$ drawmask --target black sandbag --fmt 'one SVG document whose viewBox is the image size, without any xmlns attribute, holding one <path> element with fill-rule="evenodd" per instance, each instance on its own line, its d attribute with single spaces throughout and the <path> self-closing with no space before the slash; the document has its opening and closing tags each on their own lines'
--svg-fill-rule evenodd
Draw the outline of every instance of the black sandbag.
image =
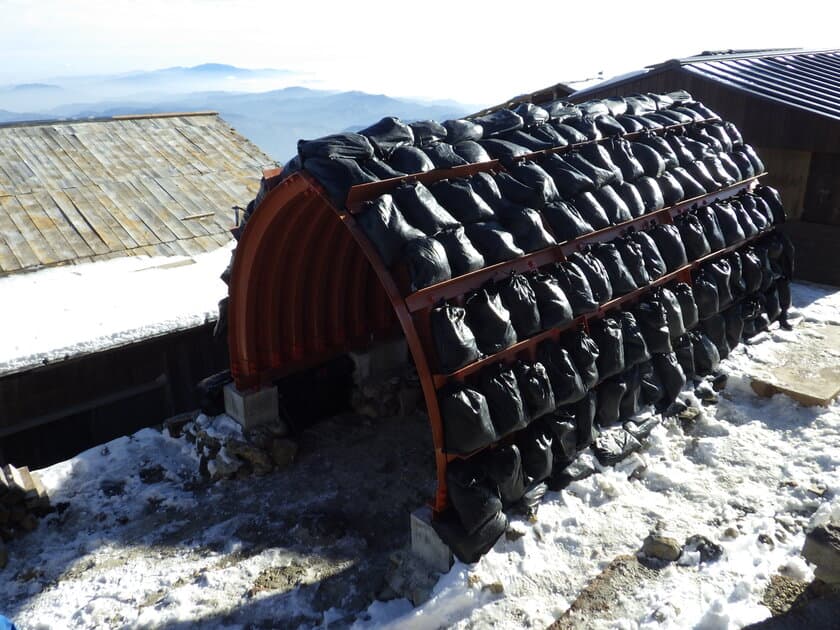
<svg viewBox="0 0 840 630">
<path fill-rule="evenodd" d="M 439 143 L 424 147 L 421 150 L 429 157 L 436 168 L 445 169 L 461 166 L 468 164 L 466 160 L 457 153 L 451 145 L 444 142 Z"/>
<path fill-rule="evenodd" d="M 469 180 L 460 178 L 456 179 L 442 180 L 429 185 L 429 190 L 437 201 L 443 207 L 457 220 L 466 224 L 492 220 L 495 218 L 495 213 L 482 197 L 475 192 Z"/>
<path fill-rule="evenodd" d="M 440 410 L 444 426 L 445 442 L 445 449 L 447 453 L 465 454 L 484 447 L 497 440 L 486 399 L 483 394 L 473 389 L 465 387 L 457 387 L 439 394 Z"/>
<path fill-rule="evenodd" d="M 750 238 L 758 235 L 759 229 L 755 222 L 753 221 L 752 216 L 745 208 L 743 204 L 738 200 L 735 200 L 728 203 L 734 212 L 737 221 L 743 232 L 745 238 Z"/>
<path fill-rule="evenodd" d="M 633 239 L 628 236 L 623 236 L 614 239 L 612 242 L 616 247 L 623 261 L 631 276 L 636 287 L 640 287 L 649 284 L 651 279 L 647 271 L 644 258 L 644 253 L 640 245 Z"/>
<path fill-rule="evenodd" d="M 574 414 L 561 410 L 543 420 L 541 430 L 547 430 L 551 436 L 552 446 L 552 470 L 558 471 L 567 466 L 577 456 L 577 445 L 579 438 Z"/>
<path fill-rule="evenodd" d="M 699 314 L 692 287 L 688 284 L 684 282 L 680 282 L 674 288 L 673 292 L 678 301 L 683 322 L 684 328 L 688 331 L 694 328 L 699 323 Z"/>
<path fill-rule="evenodd" d="M 468 534 L 472 534 L 502 510 L 502 503 L 496 490 L 478 463 L 472 460 L 456 460 L 447 466 L 446 477 L 448 492 L 448 497 L 460 522 Z"/>
<path fill-rule="evenodd" d="M 574 127 L 565 123 L 552 120 L 550 124 L 567 142 L 570 145 L 577 144 L 588 141 L 587 136 Z"/>
<path fill-rule="evenodd" d="M 725 167 L 718 154 L 714 156 L 705 158 L 702 162 L 702 166 L 708 171 L 714 181 L 718 184 L 718 188 L 730 186 L 734 184 L 739 178 L 732 176 Z M 699 171 L 703 170 L 698 166 Z M 697 178 L 696 174 L 693 175 Z"/>
<path fill-rule="evenodd" d="M 643 114 L 642 117 L 653 122 L 657 123 L 663 127 L 669 127 L 674 125 L 678 123 L 674 119 L 664 115 L 660 112 L 657 111 Z"/>
<path fill-rule="evenodd" d="M 414 135 L 414 145 L 420 148 L 424 149 L 447 139 L 448 130 L 443 125 L 436 121 L 432 120 L 423 120 L 409 123 Z"/>
<path fill-rule="evenodd" d="M 691 177 L 700 184 L 701 187 L 707 192 L 711 192 L 720 188 L 721 184 L 713 178 L 711 174 L 703 161 L 698 160 L 687 166 L 686 170 Z"/>
<path fill-rule="evenodd" d="M 475 122 L 464 119 L 444 120 L 443 125 L 447 132 L 446 138 L 447 142 L 454 145 L 464 141 L 475 141 L 481 139 L 483 134 L 483 127 Z"/>
<path fill-rule="evenodd" d="M 674 225 L 666 224 L 660 224 L 655 226 L 648 232 L 654 241 L 670 273 L 681 267 L 687 264 L 687 255 L 678 230 Z"/>
<path fill-rule="evenodd" d="M 533 208 L 542 208 L 546 203 L 560 200 L 560 196 L 554 181 L 549 173 L 545 171 L 542 167 L 534 162 L 526 160 L 508 168 L 509 174 L 532 191 L 527 197 L 518 199 L 506 194 L 511 200 Z M 504 186 L 502 192 L 505 193 Z"/>
<path fill-rule="evenodd" d="M 468 163 L 477 163 L 488 162 L 493 159 L 481 145 L 477 141 L 465 140 L 453 145 L 453 150 Z"/>
<path fill-rule="evenodd" d="M 668 143 L 666 139 L 656 134 L 649 133 L 645 133 L 636 138 L 634 142 L 646 145 L 654 149 L 659 155 L 664 162 L 666 168 L 671 168 L 679 166 L 679 161 L 674 151 Z"/>
<path fill-rule="evenodd" d="M 719 312 L 719 307 L 717 285 L 716 281 L 707 270 L 703 269 L 695 278 L 692 287 L 696 304 L 698 308 L 698 316 L 701 321 L 713 316 Z"/>
<path fill-rule="evenodd" d="M 686 213 L 674 219 L 674 223 L 677 227 L 686 252 L 687 258 L 692 261 L 709 254 L 711 251 L 709 243 L 706 238 L 702 223 L 696 215 L 691 213 Z"/>
<path fill-rule="evenodd" d="M 748 144 L 744 144 L 739 150 L 745 154 L 746 154 L 752 165 L 755 173 L 758 174 L 765 172 L 765 165 L 752 146 Z"/>
<path fill-rule="evenodd" d="M 670 170 L 669 173 L 679 185 L 682 191 L 681 199 L 692 199 L 704 195 L 708 192 L 684 167 L 677 167 Z"/>
<path fill-rule="evenodd" d="M 498 292 L 504 305 L 510 313 L 511 321 L 517 334 L 517 339 L 524 339 L 536 334 L 542 330 L 536 296 L 530 284 L 524 275 L 514 272 L 511 276 L 497 283 Z"/>
<path fill-rule="evenodd" d="M 497 138 L 479 140 L 478 143 L 487 153 L 491 158 L 500 160 L 503 164 L 508 165 L 514 163 L 514 159 L 527 154 L 531 153 L 531 150 L 515 143 Z"/>
<path fill-rule="evenodd" d="M 500 511 L 490 518 L 471 534 L 466 533 L 460 523 L 453 518 L 444 518 L 432 521 L 432 525 L 436 532 L 460 561 L 469 564 L 475 563 L 491 549 L 508 527 L 509 521 L 507 515 Z"/>
<path fill-rule="evenodd" d="M 516 245 L 513 235 L 499 223 L 490 221 L 472 224 L 465 227 L 467 236 L 484 258 L 487 265 L 495 264 L 523 256 L 525 252 Z"/>
<path fill-rule="evenodd" d="M 592 255 L 598 259 L 603 265 L 606 270 L 612 290 L 614 296 L 620 296 L 631 292 L 638 288 L 633 277 L 616 246 L 612 243 L 596 243 L 591 246 Z"/>
<path fill-rule="evenodd" d="M 583 219 L 596 230 L 602 229 L 611 225 L 610 221 L 604 209 L 592 193 L 588 192 L 584 192 L 577 195 L 571 200 L 571 204 L 578 212 Z"/>
<path fill-rule="evenodd" d="M 330 197 L 338 206 L 343 207 L 348 193 L 352 186 L 377 181 L 375 177 L 362 169 L 357 161 L 349 158 L 326 158 L 310 157 L 305 160 L 303 164 L 306 171 L 310 173 L 325 189 Z"/>
<path fill-rule="evenodd" d="M 720 360 L 720 357 L 716 346 L 708 336 L 701 331 L 697 330 L 690 333 L 694 360 L 695 371 L 698 376 L 705 376 L 710 374 L 716 370 Z"/>
<path fill-rule="evenodd" d="M 479 172 L 472 176 L 469 181 L 474 191 L 495 211 L 507 208 L 510 204 L 509 200 L 504 199 L 496 180 L 491 174 L 484 172 Z"/>
<path fill-rule="evenodd" d="M 574 317 L 571 305 L 555 277 L 542 273 L 529 274 L 529 281 L 535 293 L 540 314 L 541 326 L 545 329 L 562 326 L 570 322 Z"/>
<path fill-rule="evenodd" d="M 554 396 L 547 370 L 543 364 L 539 362 L 528 364 L 520 361 L 514 364 L 514 369 L 529 418 L 533 420 L 541 417 L 546 414 L 553 412 L 556 407 Z"/>
<path fill-rule="evenodd" d="M 741 304 L 735 304 L 721 314 L 725 325 L 725 334 L 728 347 L 733 349 L 740 343 L 743 331 L 744 323 Z"/>
<path fill-rule="evenodd" d="M 568 141 L 551 125 L 546 123 L 534 126 L 528 127 L 528 134 L 538 140 L 549 143 L 552 147 L 563 147 L 568 145 Z"/>
<path fill-rule="evenodd" d="M 703 227 L 704 233 L 709 244 L 711 252 L 717 251 L 726 247 L 726 240 L 725 240 L 715 212 L 711 207 L 706 206 L 697 210 L 696 214 L 700 221 Z"/>
<path fill-rule="evenodd" d="M 626 386 L 626 390 L 620 402 L 619 409 L 619 416 L 622 422 L 627 420 L 638 414 L 642 407 L 641 392 L 641 373 L 638 365 L 625 371 L 623 376 Z"/>
<path fill-rule="evenodd" d="M 614 427 L 607 431 L 602 432 L 598 437 L 593 447 L 593 452 L 600 463 L 605 466 L 613 466 L 640 449 L 642 445 L 640 441 L 622 427 Z"/>
<path fill-rule="evenodd" d="M 549 173 L 554 179 L 559 194 L 564 198 L 568 198 L 583 192 L 594 191 L 596 187 L 595 183 L 583 172 L 565 160 L 561 156 L 554 154 L 549 154 L 542 159 L 541 165 L 545 171 Z"/>
<path fill-rule="evenodd" d="M 471 118 L 472 122 L 483 127 L 483 138 L 490 138 L 505 132 L 523 128 L 524 123 L 523 118 L 511 110 L 507 109 L 500 109 L 484 115 Z"/>
<path fill-rule="evenodd" d="M 662 385 L 664 394 L 662 399 L 657 404 L 657 408 L 661 410 L 665 409 L 675 402 L 686 383 L 686 377 L 674 353 L 670 353 L 654 354 L 652 360 L 654 369 Z"/>
<path fill-rule="evenodd" d="M 736 300 L 745 294 L 746 287 L 743 277 L 743 270 L 741 258 L 737 252 L 734 252 L 726 258 L 730 266 L 730 277 L 729 282 L 730 290 L 734 300 Z"/>
<path fill-rule="evenodd" d="M 720 119 L 720 117 L 717 113 L 710 109 L 702 103 L 698 101 L 694 101 L 686 103 L 684 107 L 689 108 L 697 112 L 705 119 Z"/>
<path fill-rule="evenodd" d="M 655 296 L 661 303 L 665 311 L 668 324 L 668 328 L 671 339 L 684 335 L 686 331 L 686 329 L 682 314 L 680 303 L 676 295 L 671 290 L 666 287 L 660 287 L 655 290 Z"/>
<path fill-rule="evenodd" d="M 642 167 L 645 175 L 654 178 L 660 177 L 666 170 L 666 164 L 661 154 L 655 149 L 647 144 L 639 142 L 633 142 L 631 145 L 634 158 Z"/>
<path fill-rule="evenodd" d="M 695 121 L 695 115 L 689 115 L 674 108 L 660 108 L 659 114 L 671 120 L 676 124 L 688 124 Z"/>
<path fill-rule="evenodd" d="M 547 204 L 542 210 L 542 214 L 546 219 L 556 239 L 560 243 L 571 240 L 592 232 L 594 229 L 580 214 L 576 208 L 570 204 L 563 201 L 559 201 Z"/>
<path fill-rule="evenodd" d="M 634 217 L 627 205 L 611 185 L 606 185 L 592 193 L 598 202 L 604 210 L 610 223 L 614 225 L 630 220 Z"/>
<path fill-rule="evenodd" d="M 444 302 L 443 306 L 432 308 L 430 315 L 430 325 L 437 352 L 438 364 L 442 373 L 450 373 L 480 358 L 481 354 L 476 344 L 476 340 L 472 331 L 466 323 L 466 313 L 464 308 Z"/>
<path fill-rule="evenodd" d="M 694 379 L 696 375 L 693 352 L 693 348 L 690 336 L 686 334 L 674 340 L 673 344 L 675 353 L 677 360 L 685 375 L 687 380 Z"/>
<path fill-rule="evenodd" d="M 613 171 L 607 168 L 603 168 L 587 159 L 580 151 L 571 151 L 562 157 L 569 164 L 582 173 L 593 182 L 596 188 L 609 184 L 618 184 L 622 183 L 620 177 L 620 170 Z"/>
<path fill-rule="evenodd" d="M 568 256 L 568 260 L 576 264 L 586 277 L 596 301 L 601 305 L 613 298 L 613 290 L 606 269 L 601 261 L 592 255 L 591 252 L 574 252 Z"/>
<path fill-rule="evenodd" d="M 719 146 L 715 147 L 689 137 L 683 137 L 682 140 L 683 144 L 693 156 L 695 161 L 699 160 L 701 161 L 708 157 L 714 156 L 716 151 Z M 687 163 L 681 165 L 687 168 L 691 165 Z"/>
<path fill-rule="evenodd" d="M 603 137 L 620 136 L 624 134 L 625 132 L 624 128 L 616 118 L 609 114 L 602 114 L 594 117 L 594 121 L 598 129 Z"/>
<path fill-rule="evenodd" d="M 732 141 L 734 147 L 741 146 L 743 143 L 743 139 L 740 131 L 735 124 L 728 121 L 724 121 L 723 126 L 727 134 Z"/>
<path fill-rule="evenodd" d="M 731 205 L 727 203 L 714 203 L 711 207 L 714 211 L 723 235 L 726 246 L 734 245 L 744 240 L 745 236 L 744 232 Z"/>
<path fill-rule="evenodd" d="M 521 437 L 518 441 L 518 445 L 521 455 L 523 469 L 526 476 L 526 482 L 529 486 L 542 481 L 551 475 L 553 464 L 553 444 L 554 440 L 553 431 L 542 422 L 531 426 Z"/>
<path fill-rule="evenodd" d="M 580 268 L 575 263 L 568 261 L 563 261 L 554 266 L 552 273 L 557 280 L 559 285 L 568 299 L 575 317 L 596 310 L 599 305 L 593 294 L 592 289 L 586 276 Z"/>
<path fill-rule="evenodd" d="M 599 321 L 592 323 L 590 327 L 592 338 L 597 345 L 599 352 L 596 362 L 599 376 L 602 380 L 623 372 L 625 365 L 622 328 L 620 322 L 610 316 Z"/>
<path fill-rule="evenodd" d="M 648 128 L 642 124 L 634 115 L 622 115 L 616 116 L 616 120 L 621 124 L 627 134 L 640 132 Z"/>
<path fill-rule="evenodd" d="M 444 208 L 440 205 L 428 188 L 420 182 L 413 182 L 406 184 L 402 184 L 395 189 L 393 194 L 396 204 L 410 223 L 418 228 L 431 237 L 441 230 L 457 227 L 461 224 Z"/>
<path fill-rule="evenodd" d="M 671 133 L 664 136 L 677 159 L 680 166 L 686 166 L 696 159 L 692 152 L 687 148 L 682 137 Z"/>
<path fill-rule="evenodd" d="M 724 359 L 728 356 L 730 349 L 727 338 L 725 321 L 722 315 L 717 314 L 700 322 L 700 329 L 712 342 L 718 350 L 719 359 Z"/>
<path fill-rule="evenodd" d="M 603 99 L 601 101 L 608 109 L 611 116 L 616 117 L 625 114 L 628 108 L 626 101 L 623 97 L 610 97 Z"/>
<path fill-rule="evenodd" d="M 361 168 L 379 180 L 403 177 L 405 173 L 398 171 L 382 160 L 376 157 L 358 162 Z"/>
<path fill-rule="evenodd" d="M 398 259 L 408 241 L 425 236 L 422 232 L 408 223 L 394 203 L 391 195 L 383 195 L 375 199 L 362 203 L 362 210 L 355 217 L 360 227 L 377 250 L 385 265 L 389 267 Z"/>
<path fill-rule="evenodd" d="M 401 172 L 409 174 L 425 172 L 433 170 L 435 167 L 432 161 L 419 147 L 405 145 L 396 147 L 392 152 L 387 160 L 388 165 Z"/>
<path fill-rule="evenodd" d="M 665 201 L 659 183 L 654 179 L 646 176 L 642 176 L 633 182 L 643 200 L 646 213 L 654 212 L 665 208 Z"/>
<path fill-rule="evenodd" d="M 745 287 L 745 292 L 748 294 L 758 291 L 761 287 L 763 275 L 762 263 L 753 247 L 742 249 L 737 253 L 740 255 L 742 267 L 742 277 Z"/>
<path fill-rule="evenodd" d="M 439 232 L 435 237 L 444 247 L 450 267 L 452 278 L 485 267 L 485 262 L 484 258 L 467 237 L 463 227 L 459 227 Z"/>
<path fill-rule="evenodd" d="M 528 425 L 529 419 L 516 376 L 512 370 L 505 367 L 500 364 L 496 364 L 487 370 L 479 384 L 479 389 L 485 397 L 496 435 L 500 438 L 510 433 L 521 429 Z"/>
<path fill-rule="evenodd" d="M 508 444 L 492 450 L 482 456 L 482 467 L 489 481 L 493 483 L 498 490 L 503 506 L 507 507 L 519 501 L 525 492 L 525 482 L 521 456 L 519 449 L 515 444 Z"/>
<path fill-rule="evenodd" d="M 591 116 L 582 116 L 578 118 L 569 118 L 564 120 L 563 124 L 572 127 L 585 136 L 586 140 L 600 140 L 603 136 L 594 120 Z"/>
<path fill-rule="evenodd" d="M 722 167 L 734 182 L 738 182 L 746 178 L 741 171 L 737 164 L 728 153 L 720 152 L 717 157 L 720 162 Z"/>
<path fill-rule="evenodd" d="M 727 133 L 725 127 L 720 123 L 706 125 L 704 128 L 705 132 L 716 139 L 720 144 L 722 148 L 722 151 L 728 152 L 733 149 L 733 144 L 731 139 Z"/>
<path fill-rule="evenodd" d="M 514 130 L 516 131 L 507 132 L 496 137 L 498 139 L 505 140 L 526 148 L 534 152 L 552 148 L 554 145 L 549 141 L 539 139 L 533 136 L 525 130 Z"/>
<path fill-rule="evenodd" d="M 597 360 L 600 353 L 597 343 L 582 329 L 571 334 L 564 339 L 563 344 L 568 351 L 584 386 L 588 390 L 595 386 L 599 380 L 599 374 L 597 366 Z"/>
<path fill-rule="evenodd" d="M 624 181 L 633 181 L 644 174 L 646 170 L 634 154 L 633 149 L 630 142 L 622 138 L 613 138 L 607 146 L 612 161 L 621 171 Z M 654 177 L 662 173 L 658 173 Z"/>
<path fill-rule="evenodd" d="M 672 351 L 667 314 L 661 300 L 651 298 L 639 303 L 635 310 L 635 316 L 650 353 L 667 353 Z"/>
<path fill-rule="evenodd" d="M 731 278 L 731 264 L 724 258 L 709 263 L 704 266 L 704 270 L 714 282 L 717 290 L 718 300 L 718 312 L 727 308 L 733 303 L 733 297 L 730 284 Z"/>
<path fill-rule="evenodd" d="M 742 206 L 745 212 L 749 217 L 751 222 L 756 226 L 758 232 L 762 232 L 766 230 L 772 222 L 772 214 L 769 210 L 769 208 L 764 200 L 754 195 L 742 195 L 739 199 Z M 763 206 L 763 209 L 759 209 L 759 205 Z"/>
<path fill-rule="evenodd" d="M 678 203 L 688 196 L 684 190 L 682 185 L 672 172 L 678 169 L 672 169 L 672 171 L 667 171 L 656 180 L 661 190 L 666 205 L 670 206 Z"/>
<path fill-rule="evenodd" d="M 710 134 L 705 126 L 693 125 L 686 128 L 686 135 L 690 138 L 698 142 L 700 142 L 712 148 L 716 153 L 724 150 L 724 146 L 714 135 Z"/>
<path fill-rule="evenodd" d="M 600 383 L 597 389 L 597 405 L 595 421 L 599 427 L 608 427 L 614 425 L 620 421 L 620 409 L 621 401 L 627 391 L 627 381 L 620 375 L 608 379 Z"/>
<path fill-rule="evenodd" d="M 633 121 L 637 122 L 642 126 L 643 130 L 654 131 L 662 129 L 663 125 L 653 120 L 651 120 L 640 114 L 641 115 L 631 115 L 630 117 Z"/>
<path fill-rule="evenodd" d="M 298 153 L 305 167 L 308 159 L 342 159 L 357 160 L 368 159 L 374 156 L 374 148 L 368 138 L 363 135 L 356 133 L 345 132 L 326 136 L 312 140 L 299 140 L 297 144 Z"/>
<path fill-rule="evenodd" d="M 742 176 L 742 180 L 754 177 L 756 174 L 750 161 L 746 154 L 738 150 L 734 150 L 728 154 L 731 160 L 736 164 Z"/>
<path fill-rule="evenodd" d="M 625 365 L 625 369 L 650 360 L 650 355 L 648 348 L 641 330 L 634 315 L 628 311 L 624 311 L 618 314 L 622 329 L 623 346 Z"/>
<path fill-rule="evenodd" d="M 600 144 L 591 143 L 585 145 L 578 150 L 580 155 L 586 160 L 598 168 L 606 171 L 611 174 L 609 180 L 604 182 L 604 185 L 620 185 L 624 180 L 621 169 L 613 162 L 609 153 L 605 147 Z"/>
<path fill-rule="evenodd" d="M 475 337 L 479 350 L 487 355 L 492 355 L 512 345 L 517 342 L 517 335 L 512 325 L 509 312 L 504 306 L 500 296 L 486 289 L 479 289 L 469 294 L 466 298 L 464 303 L 467 316 L 466 320 Z"/>
<path fill-rule="evenodd" d="M 776 189 L 768 186 L 758 186 L 755 190 L 755 194 L 762 198 L 767 204 L 772 212 L 773 220 L 773 224 L 780 224 L 785 222 L 785 212 L 780 195 Z"/>
<path fill-rule="evenodd" d="M 451 270 L 445 250 L 442 244 L 434 238 L 430 237 L 413 239 L 406 244 L 403 254 L 403 259 L 408 266 L 411 284 L 411 291 L 417 291 L 428 286 L 442 282 L 451 278 Z"/>
<path fill-rule="evenodd" d="M 570 354 L 565 348 L 552 342 L 548 342 L 540 345 L 538 356 L 541 363 L 545 366 L 549 376 L 554 394 L 555 404 L 559 406 L 569 405 L 578 401 L 586 394 L 586 388 Z"/>
<path fill-rule="evenodd" d="M 646 211 L 645 203 L 638 189 L 635 184 L 625 181 L 622 185 L 617 188 L 616 191 L 628 209 L 632 217 L 641 217 Z"/>
<path fill-rule="evenodd" d="M 398 146 L 410 145 L 414 144 L 414 133 L 410 126 L 404 123 L 395 117 L 384 117 L 378 122 L 358 132 L 367 137 L 374 148 L 377 155 L 383 159 L 387 159 Z"/>
<path fill-rule="evenodd" d="M 647 232 L 641 231 L 636 231 L 632 229 L 628 231 L 628 236 L 638 244 L 642 251 L 645 268 L 650 279 L 653 280 L 657 279 L 667 272 L 667 266 L 654 240 Z"/>
<path fill-rule="evenodd" d="M 639 374 L 640 384 L 640 398 L 642 403 L 648 405 L 655 405 L 659 403 L 664 396 L 664 388 L 660 380 L 653 367 L 652 362 L 648 361 L 637 366 Z"/>
</svg>

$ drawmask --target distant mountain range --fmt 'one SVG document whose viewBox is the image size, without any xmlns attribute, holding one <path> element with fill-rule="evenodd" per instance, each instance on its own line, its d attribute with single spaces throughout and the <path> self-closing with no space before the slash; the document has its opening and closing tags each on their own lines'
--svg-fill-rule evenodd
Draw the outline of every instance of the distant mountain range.
<svg viewBox="0 0 840 630">
<path fill-rule="evenodd" d="M 69 119 L 150 113 L 213 110 L 277 161 L 284 162 L 296 152 L 296 140 L 316 137 L 340 131 L 361 129 L 386 116 L 396 116 L 406 121 L 428 119 L 442 120 L 460 117 L 480 108 L 450 101 L 424 102 L 354 91 L 340 92 L 313 89 L 295 85 L 265 91 L 257 89 L 270 84 L 307 79 L 285 70 L 248 70 L 220 64 L 205 64 L 190 68 L 181 67 L 111 76 L 78 78 L 0 87 L 0 123 L 26 120 Z M 220 89 L 228 86 L 239 86 L 235 89 Z"/>
</svg>

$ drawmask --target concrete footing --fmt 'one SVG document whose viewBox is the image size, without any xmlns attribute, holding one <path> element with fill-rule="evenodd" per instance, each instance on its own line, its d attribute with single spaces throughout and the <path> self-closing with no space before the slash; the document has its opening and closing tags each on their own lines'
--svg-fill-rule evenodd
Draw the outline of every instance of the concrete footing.
<svg viewBox="0 0 840 630">
<path fill-rule="evenodd" d="M 432 525 L 432 511 L 430 507 L 425 506 L 411 513 L 411 552 L 421 559 L 431 568 L 441 573 L 447 573 L 453 564 L 453 555 L 451 549 L 439 536 Z"/>
<path fill-rule="evenodd" d="M 224 394 L 225 412 L 247 429 L 264 424 L 275 422 L 279 421 L 279 403 L 278 390 L 276 386 L 261 388 L 257 390 L 239 391 L 233 382 L 224 386 Z"/>
</svg>

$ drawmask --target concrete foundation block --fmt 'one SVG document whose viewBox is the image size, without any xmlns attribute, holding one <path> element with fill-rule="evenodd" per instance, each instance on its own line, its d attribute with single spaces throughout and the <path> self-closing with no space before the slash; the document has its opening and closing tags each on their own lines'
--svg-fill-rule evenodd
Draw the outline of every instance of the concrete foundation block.
<svg viewBox="0 0 840 630">
<path fill-rule="evenodd" d="M 421 559 L 432 569 L 441 573 L 448 572 L 454 561 L 451 549 L 439 536 L 432 525 L 432 511 L 430 507 L 426 506 L 412 512 L 410 517 L 411 533 L 411 552 Z"/>
<path fill-rule="evenodd" d="M 276 386 L 262 388 L 257 390 L 239 391 L 232 382 L 225 385 L 224 394 L 225 412 L 247 429 L 260 425 L 279 421 L 279 401 L 278 390 Z"/>
</svg>

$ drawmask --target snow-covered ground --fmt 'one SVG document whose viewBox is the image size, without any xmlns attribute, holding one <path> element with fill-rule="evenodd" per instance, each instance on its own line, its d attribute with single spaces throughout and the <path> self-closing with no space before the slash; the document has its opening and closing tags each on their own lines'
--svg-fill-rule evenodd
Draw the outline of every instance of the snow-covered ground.
<svg viewBox="0 0 840 630">
<path fill-rule="evenodd" d="M 757 365 L 771 360 L 781 344 L 796 344 L 802 328 L 787 331 L 775 329 L 737 350 L 722 364 L 730 379 L 717 404 L 703 405 L 688 391 L 684 394 L 703 411 L 692 424 L 669 419 L 654 430 L 644 449 L 618 465 L 546 496 L 535 522 L 512 517 L 511 532 L 475 565 L 457 564 L 437 582 L 431 599 L 415 610 L 406 600 L 373 601 L 377 586 L 368 583 L 385 568 L 369 559 L 386 555 L 407 536 L 407 510 L 421 502 L 418 494 L 359 525 L 349 513 L 369 511 L 397 495 L 376 495 L 385 478 L 401 493 L 425 491 L 429 476 L 409 473 L 412 458 L 431 458 L 421 424 L 394 425 L 386 463 L 353 460 L 351 451 L 386 431 L 332 424 L 321 432 L 334 442 L 305 454 L 293 469 L 256 480 L 230 481 L 207 487 L 194 483 L 196 463 L 192 446 L 149 428 L 41 471 L 54 504 L 68 504 L 27 537 L 10 545 L 11 562 L 0 574 L 0 612 L 10 615 L 22 629 L 69 627 L 271 627 L 437 628 L 546 627 L 561 616 L 589 583 L 616 557 L 637 554 L 646 535 L 658 524 L 679 541 L 698 533 L 720 544 L 725 552 L 717 562 L 703 563 L 691 552 L 619 593 L 612 618 L 590 621 L 594 627 L 735 629 L 771 614 L 760 601 L 772 575 L 811 580 L 813 570 L 800 556 L 806 525 L 840 515 L 840 403 L 804 408 L 783 395 L 760 399 L 751 391 L 749 375 Z M 793 301 L 803 324 L 813 329 L 840 320 L 840 293 L 802 284 L 794 286 Z M 372 485 L 354 489 L 346 471 L 355 468 Z M 301 488 L 301 480 L 309 478 L 313 488 Z M 322 508 L 327 499 L 340 507 Z"/>
<path fill-rule="evenodd" d="M 0 317 L 0 374 L 107 348 L 176 330 L 188 328 L 216 319 L 218 312 L 218 301 L 228 293 L 218 274 L 227 266 L 234 243 L 232 239 L 229 244 L 213 251 L 193 256 L 156 257 L 136 256 L 52 268 L 0 277 L 0 292 L 6 305 Z"/>
</svg>

